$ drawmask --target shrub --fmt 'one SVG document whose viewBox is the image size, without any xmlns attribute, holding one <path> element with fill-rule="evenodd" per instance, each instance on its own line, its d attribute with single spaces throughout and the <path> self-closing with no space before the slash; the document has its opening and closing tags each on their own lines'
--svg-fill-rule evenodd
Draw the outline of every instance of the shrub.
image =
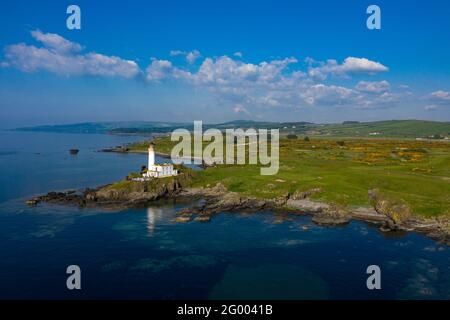
<svg viewBox="0 0 450 320">
<path fill-rule="evenodd" d="M 140 178 L 141 176 L 141 174 L 140 173 L 132 172 L 130 173 L 129 173 L 126 179 L 129 180 L 131 180 L 135 178 Z"/>
</svg>

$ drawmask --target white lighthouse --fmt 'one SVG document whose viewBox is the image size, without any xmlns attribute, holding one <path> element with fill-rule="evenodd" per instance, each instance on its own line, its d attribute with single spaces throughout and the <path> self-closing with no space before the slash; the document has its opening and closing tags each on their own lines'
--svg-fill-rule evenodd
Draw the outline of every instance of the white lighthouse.
<svg viewBox="0 0 450 320">
<path fill-rule="evenodd" d="M 173 168 L 173 164 L 169 163 L 159 164 L 155 164 L 155 155 L 154 148 L 152 143 L 150 143 L 148 150 L 148 166 L 147 170 L 143 175 L 144 179 L 153 178 L 162 178 L 171 176 L 175 176 L 179 173 L 178 172 L 177 170 Z"/>
<path fill-rule="evenodd" d="M 151 142 L 148 149 L 148 170 L 153 170 L 151 169 L 155 164 L 155 154 L 154 150 L 153 145 Z"/>
</svg>

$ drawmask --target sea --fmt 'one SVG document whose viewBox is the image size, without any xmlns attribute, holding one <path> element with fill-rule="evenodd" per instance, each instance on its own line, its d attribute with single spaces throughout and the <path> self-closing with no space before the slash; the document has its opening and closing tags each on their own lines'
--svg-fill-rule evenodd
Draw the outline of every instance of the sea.
<svg viewBox="0 0 450 320">
<path fill-rule="evenodd" d="M 139 136 L 123 136 L 104 134 L 71 134 L 36 132 L 0 131 L 0 299 L 286 299 L 291 300 L 332 299 L 450 299 L 450 249 L 426 237 L 415 233 L 387 236 L 371 225 L 355 221 L 343 227 L 323 227 L 314 225 L 308 215 L 296 215 L 280 212 L 267 212 L 248 214 L 224 212 L 213 217 L 210 222 L 174 222 L 177 212 L 190 204 L 166 200 L 152 204 L 147 208 L 112 210 L 43 204 L 32 207 L 25 205 L 25 199 L 52 191 L 75 190 L 107 184 L 123 178 L 130 172 L 139 170 L 147 161 L 146 154 L 123 154 L 99 152 L 100 149 L 144 139 Z M 79 266 L 81 290 L 69 290 L 67 286 L 67 268 L 73 265 Z M 371 275 L 367 270 L 374 265 L 379 267 L 379 289 L 369 289 L 367 283 Z M 80 150 L 76 156 L 68 153 L 73 147 Z"/>
</svg>

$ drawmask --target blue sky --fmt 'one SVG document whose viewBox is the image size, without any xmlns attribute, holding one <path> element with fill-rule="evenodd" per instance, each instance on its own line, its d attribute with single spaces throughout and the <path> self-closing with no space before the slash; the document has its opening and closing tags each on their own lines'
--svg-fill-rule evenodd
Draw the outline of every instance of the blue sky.
<svg viewBox="0 0 450 320">
<path fill-rule="evenodd" d="M 136 120 L 161 121 L 192 121 L 219 122 L 237 119 L 288 121 L 337 122 L 342 120 L 425 119 L 450 121 L 450 2 L 442 0 L 414 1 L 365 1 L 357 0 L 335 1 L 135 1 L 50 1 L 2 1 L 0 5 L 0 127 L 97 121 Z M 82 30 L 68 30 L 66 26 L 66 7 L 71 4 L 79 4 L 82 14 Z M 366 9 L 371 3 L 380 6 L 382 15 L 382 30 L 366 29 Z"/>
</svg>

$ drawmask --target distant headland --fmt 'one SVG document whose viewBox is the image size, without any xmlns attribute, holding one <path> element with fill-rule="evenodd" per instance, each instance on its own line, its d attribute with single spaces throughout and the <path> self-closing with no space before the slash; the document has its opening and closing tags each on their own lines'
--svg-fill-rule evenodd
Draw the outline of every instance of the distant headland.
<svg viewBox="0 0 450 320">
<path fill-rule="evenodd" d="M 279 129 L 282 135 L 294 135 L 352 137 L 406 138 L 413 139 L 444 139 L 450 137 L 450 122 L 443 122 L 420 120 L 394 120 L 369 122 L 349 121 L 345 121 L 341 123 L 329 124 L 319 124 L 308 122 L 271 122 L 244 120 L 238 120 L 216 124 L 204 124 L 205 130 L 209 128 L 225 129 L 230 128 L 252 128 Z M 176 129 L 183 128 L 189 130 L 193 129 L 193 123 L 147 122 L 138 121 L 134 122 L 93 122 L 62 125 L 50 125 L 30 127 L 22 127 L 14 130 L 27 131 L 54 132 L 67 133 L 98 133 L 121 134 L 137 134 L 141 135 L 166 134 L 171 132 Z"/>
</svg>

